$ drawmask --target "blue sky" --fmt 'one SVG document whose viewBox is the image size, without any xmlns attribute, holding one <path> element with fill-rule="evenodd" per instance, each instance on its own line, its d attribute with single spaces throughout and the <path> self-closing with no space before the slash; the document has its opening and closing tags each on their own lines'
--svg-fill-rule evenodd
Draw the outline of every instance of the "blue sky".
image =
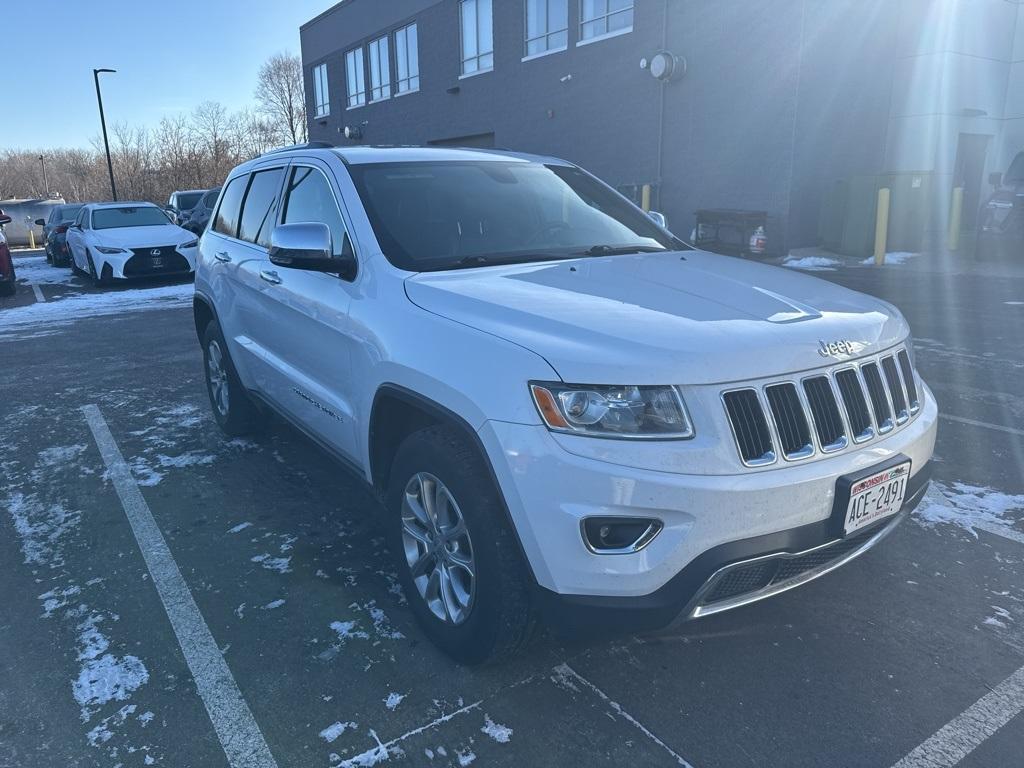
<svg viewBox="0 0 1024 768">
<path fill-rule="evenodd" d="M 216 100 L 233 110 L 252 103 L 258 68 L 272 54 L 286 50 L 299 54 L 299 26 L 335 3 L 329 0 L 37 0 L 4 0 L 0 5 L 0 48 L 3 52 L 3 115 L 0 119 L 0 148 L 49 148 L 59 146 L 87 146 L 100 129 L 91 69 L 106 67 L 119 70 L 117 74 L 100 75 L 108 126 L 115 121 L 155 126 L 164 115 L 186 112 L 204 100 Z"/>
</svg>

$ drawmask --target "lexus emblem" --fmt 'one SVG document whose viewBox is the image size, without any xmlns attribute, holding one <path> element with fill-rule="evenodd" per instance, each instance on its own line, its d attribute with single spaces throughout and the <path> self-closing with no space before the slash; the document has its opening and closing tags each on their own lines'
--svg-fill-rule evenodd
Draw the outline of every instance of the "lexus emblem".
<svg viewBox="0 0 1024 768">
<path fill-rule="evenodd" d="M 155 248 L 150 251 L 151 256 L 160 256 L 162 252 L 160 248 Z"/>
</svg>

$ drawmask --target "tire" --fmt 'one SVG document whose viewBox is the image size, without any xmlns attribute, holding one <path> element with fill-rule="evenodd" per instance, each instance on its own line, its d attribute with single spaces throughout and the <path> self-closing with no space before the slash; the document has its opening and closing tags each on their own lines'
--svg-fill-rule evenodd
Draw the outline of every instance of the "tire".
<svg viewBox="0 0 1024 768">
<path fill-rule="evenodd" d="M 529 599 L 527 570 L 498 491 L 479 452 L 454 428 L 438 424 L 414 433 L 401 442 L 394 459 L 386 496 L 388 541 L 405 594 L 420 627 L 433 643 L 458 663 L 469 665 L 493 663 L 509 658 L 528 644 L 535 622 Z M 420 504 L 417 514 L 408 499 L 432 498 L 428 480 L 444 489 L 448 503 L 436 504 L 433 516 Z M 410 561 L 429 563 L 415 581 Z M 440 598 L 439 583 L 451 585 L 448 602 Z M 466 534 L 451 534 L 459 518 L 464 522 Z M 435 539 L 428 544 L 432 528 Z"/>
<path fill-rule="evenodd" d="M 258 433 L 265 424 L 266 417 L 253 402 L 242 385 L 228 353 L 226 344 L 218 323 L 212 320 L 207 326 L 203 335 L 204 378 L 214 417 L 222 431 L 231 438 Z"/>
<path fill-rule="evenodd" d="M 91 254 L 87 254 L 88 271 L 89 275 L 95 287 L 99 287 L 103 285 L 100 276 L 96 270 L 94 261 Z"/>
</svg>

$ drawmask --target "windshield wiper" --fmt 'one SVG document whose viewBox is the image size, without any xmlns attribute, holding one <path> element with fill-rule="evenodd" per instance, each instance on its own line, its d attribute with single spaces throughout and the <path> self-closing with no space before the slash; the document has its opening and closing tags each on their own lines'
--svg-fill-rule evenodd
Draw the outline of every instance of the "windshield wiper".
<svg viewBox="0 0 1024 768">
<path fill-rule="evenodd" d="M 485 266 L 540 261 L 547 261 L 573 257 L 563 253 L 542 253 L 494 255 L 486 255 L 476 254 L 463 257 L 454 263 L 454 267 L 466 267 Z M 451 268 L 446 266 L 441 268 L 446 269 Z"/>
<path fill-rule="evenodd" d="M 580 252 L 580 255 L 595 256 L 622 255 L 641 253 L 666 252 L 668 249 L 658 246 L 638 245 L 624 246 L 596 245 L 586 250 Z"/>
</svg>

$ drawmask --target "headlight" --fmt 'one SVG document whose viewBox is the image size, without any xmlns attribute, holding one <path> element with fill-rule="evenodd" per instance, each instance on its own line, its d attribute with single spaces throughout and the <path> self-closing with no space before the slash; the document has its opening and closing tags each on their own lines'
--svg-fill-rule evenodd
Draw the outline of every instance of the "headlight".
<svg viewBox="0 0 1024 768">
<path fill-rule="evenodd" d="M 612 438 L 657 439 L 686 439 L 694 437 L 694 430 L 681 396 L 674 386 L 588 386 L 537 382 L 530 385 L 533 398 L 544 421 L 550 430 L 562 432 Z"/>
<path fill-rule="evenodd" d="M 100 253 L 109 255 L 112 254 L 121 254 L 126 252 L 125 250 L 120 248 L 110 247 L 96 246 L 94 249 Z"/>
<path fill-rule="evenodd" d="M 198 246 L 199 240 L 194 238 L 193 240 L 189 241 L 178 246 L 178 250 L 183 249 L 194 248 Z"/>
</svg>

